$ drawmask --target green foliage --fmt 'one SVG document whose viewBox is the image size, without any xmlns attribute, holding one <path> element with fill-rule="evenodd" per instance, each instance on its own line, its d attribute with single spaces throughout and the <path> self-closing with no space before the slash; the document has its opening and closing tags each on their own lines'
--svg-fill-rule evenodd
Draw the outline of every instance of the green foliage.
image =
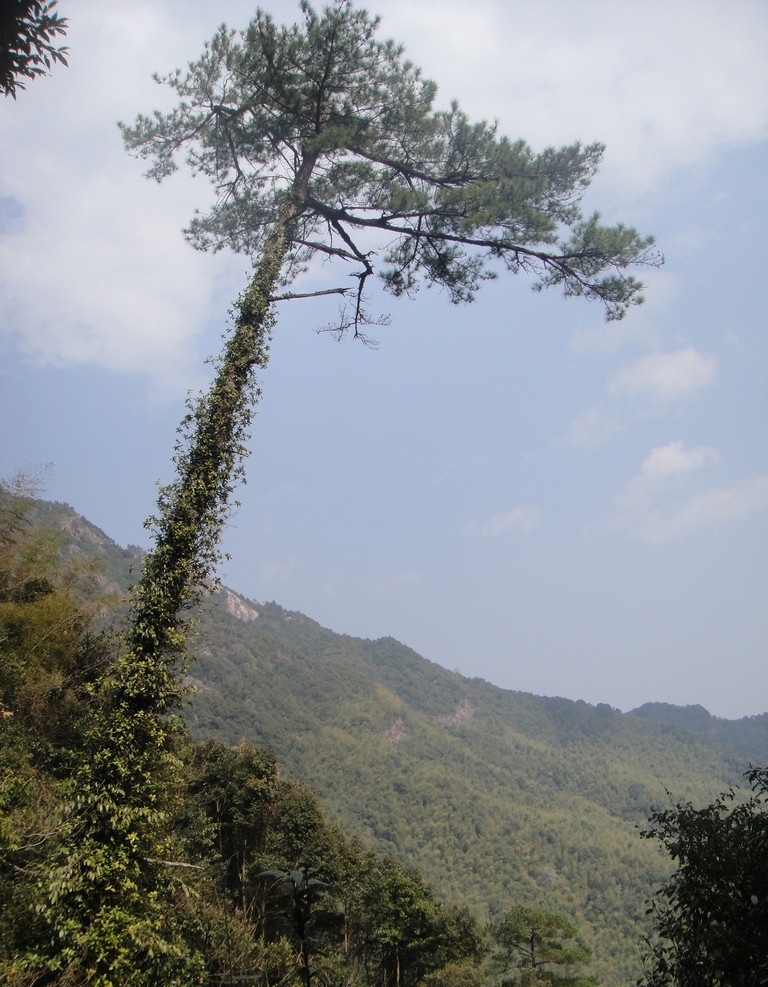
<svg viewBox="0 0 768 987">
<path fill-rule="evenodd" d="M 562 914 L 581 929 L 596 958 L 590 970 L 605 983 L 628 985 L 637 981 L 639 962 L 637 942 L 648 929 L 644 903 L 668 874 L 668 865 L 647 841 L 637 841 L 636 829 L 668 787 L 693 800 L 711 799 L 718 790 L 740 777 L 746 759 L 758 760 L 768 753 L 767 717 L 732 722 L 727 732 L 678 730 L 603 706 L 511 692 L 449 672 L 388 637 L 373 642 L 332 633 L 302 615 L 271 604 L 254 603 L 227 593 L 214 598 L 199 624 L 206 642 L 194 671 L 196 690 L 187 718 L 196 735 L 237 743 L 241 737 L 274 748 L 287 773 L 319 792 L 332 817 L 369 846 L 419 868 L 443 900 L 469 906 L 478 917 L 499 919 L 516 901 Z M 228 610 L 243 606 L 251 619 L 238 619 Z"/>
<path fill-rule="evenodd" d="M 314 876 L 314 869 L 301 864 L 301 866 L 289 872 L 278 870 L 266 871 L 259 875 L 262 879 L 273 881 L 284 890 L 282 907 L 276 914 L 285 923 L 286 936 L 295 943 L 300 959 L 299 968 L 305 987 L 311 987 L 312 981 L 320 972 L 316 965 L 318 913 L 322 908 L 328 889 L 327 883 Z"/>
<path fill-rule="evenodd" d="M 647 970 L 642 982 L 650 987 L 669 985 L 692 987 L 705 983 L 710 987 L 748 987 L 768 983 L 768 769 L 753 768 L 746 774 L 753 792 L 748 798 L 732 787 L 707 806 L 698 810 L 689 802 L 679 802 L 671 809 L 654 811 L 644 837 L 659 841 L 676 865 L 675 873 L 657 893 L 651 907 L 658 938 L 648 942 Z"/>
<path fill-rule="evenodd" d="M 39 884 L 42 900 L 38 910 L 50 933 L 34 963 L 47 970 L 76 972 L 85 982 L 103 987 L 125 983 L 187 983 L 200 962 L 190 944 L 190 932 L 177 917 L 175 903 L 184 893 L 183 886 L 162 862 L 175 859 L 172 820 L 177 807 L 177 765 L 171 752 L 173 728 L 126 704 L 118 705 L 98 695 L 91 724 L 85 733 L 83 747 L 63 790 L 57 811 L 60 818 L 58 839 Z"/>
<path fill-rule="evenodd" d="M 64 592 L 58 579 L 61 540 L 27 523 L 31 503 L 1 493 L 0 605 L 2 742 L 0 752 L 0 888 L 4 904 L 0 926 L 0 961 L 8 984 L 124 985 L 223 983 L 259 975 L 278 983 L 327 981 L 343 974 L 347 982 L 367 983 L 366 964 L 377 970 L 385 962 L 364 935 L 389 943 L 394 922 L 401 925 L 397 943 L 404 975 L 416 964 L 408 938 L 408 898 L 399 901 L 396 919 L 370 912 L 384 885 L 391 891 L 398 865 L 387 861 L 384 881 L 378 860 L 329 824 L 312 793 L 280 777 L 273 753 L 247 745 L 193 744 L 173 717 L 160 717 L 115 674 L 125 660 L 115 639 L 87 634 L 88 601 Z M 415 874 L 400 880 L 428 902 L 431 969 L 444 957 L 472 954 L 472 920 L 442 908 Z M 94 658 L 74 675 L 74 657 L 83 662 L 93 652 Z"/>
<path fill-rule="evenodd" d="M 114 642 L 114 659 L 92 685 L 92 714 L 83 735 L 83 752 L 67 780 L 58 845 L 45 880 L 40 914 L 50 932 L 48 946 L 29 960 L 41 970 L 68 971 L 100 987 L 126 982 L 126 970 L 133 970 L 131 983 L 192 983 L 205 963 L 194 940 L 194 920 L 172 904 L 187 893 L 173 866 L 169 877 L 164 861 L 173 860 L 174 822 L 182 810 L 184 785 L 178 750 L 184 732 L 177 714 L 182 702 L 181 677 L 186 661 L 184 612 L 199 599 L 200 588 L 214 564 L 228 497 L 236 475 L 254 399 L 253 366 L 265 364 L 270 321 L 268 289 L 277 277 L 285 248 L 284 236 L 290 221 L 285 226 L 271 241 L 249 287 L 239 301 L 236 330 L 227 346 L 211 393 L 192 408 L 181 429 L 189 431 L 189 441 L 180 440 L 176 458 L 178 481 L 161 491 L 153 551 L 146 557 L 141 576 L 132 593 L 130 612 L 122 639 Z"/>
<path fill-rule="evenodd" d="M 269 821 L 273 815 L 278 791 L 277 764 L 272 753 L 242 743 L 235 749 L 210 740 L 207 744 L 193 745 L 188 756 L 187 783 L 192 802 L 207 822 L 212 847 L 223 864 L 225 882 L 238 909 L 249 916 L 253 911 L 249 898 L 248 872 L 255 858 L 259 863 L 265 850 Z M 201 851 L 208 852 L 205 843 Z"/>
<path fill-rule="evenodd" d="M 425 971 L 424 966 L 433 952 L 436 923 L 435 907 L 436 903 L 418 874 L 406 872 L 393 858 L 383 861 L 369 877 L 367 883 L 368 930 L 365 939 L 379 971 L 377 980 L 386 987 L 403 983 L 415 983 Z"/>
<path fill-rule="evenodd" d="M 561 286 L 566 294 L 602 300 L 609 318 L 621 318 L 627 307 L 640 301 L 640 284 L 626 270 L 637 264 L 659 262 L 650 250 L 653 241 L 628 228 L 602 226 L 597 215 L 584 219 L 578 205 L 600 162 L 603 146 L 576 144 L 535 154 L 524 141 L 499 137 L 493 125 L 471 122 L 455 103 L 447 110 L 433 109 L 436 87 L 404 58 L 401 46 L 377 39 L 378 20 L 346 0 L 340 0 L 318 13 L 306 1 L 301 4 L 303 23 L 281 28 L 261 8 L 242 33 L 222 26 L 189 69 L 155 78 L 175 91 L 180 99 L 173 111 L 138 117 L 133 127 L 120 124 L 127 148 L 152 162 L 148 175 L 159 181 L 176 169 L 176 154 L 186 148 L 189 169 L 210 178 L 218 193 L 210 213 L 196 215 L 186 233 L 198 249 L 230 248 L 259 258 L 282 220 L 281 211 L 289 200 L 297 207 L 297 225 L 291 236 L 283 280 L 291 282 L 317 254 L 351 265 L 357 283 L 351 315 L 341 312 L 337 332 L 352 328 L 358 336 L 369 318 L 361 305 L 367 279 L 376 272 L 394 295 L 411 294 L 423 283 L 444 288 L 452 302 L 470 301 L 483 281 L 496 276 L 498 270 L 533 273 L 537 287 Z M 376 232 L 384 246 L 371 250 L 367 230 Z"/>
<path fill-rule="evenodd" d="M 466 909 L 448 908 L 440 901 L 417 869 L 404 867 L 395 857 L 379 857 L 369 852 L 356 876 L 360 895 L 355 923 L 357 945 L 350 952 L 365 971 L 368 982 L 379 987 L 406 987 L 420 982 L 429 975 L 450 967 L 478 965 L 486 953 L 484 937 L 476 919 Z"/>
<path fill-rule="evenodd" d="M 22 478 L 10 483 L 0 483 L 0 897 L 12 920 L 0 925 L 0 956 L 21 951 L 40 933 L 39 882 L 41 872 L 62 837 L 61 802 L 65 797 L 67 780 L 92 716 L 92 688 L 109 659 L 109 639 L 96 626 L 107 599 L 94 588 L 92 563 L 81 557 L 65 561 L 61 558 L 62 538 L 49 526 L 32 524 L 33 503 L 27 483 Z"/>
<path fill-rule="evenodd" d="M 181 893 L 178 883 L 158 878 L 158 860 L 167 859 L 173 841 L 169 823 L 174 811 L 172 736 L 181 723 L 162 722 L 131 703 L 115 684 L 117 642 L 100 628 L 106 597 L 96 589 L 86 560 L 62 561 L 61 539 L 44 527 L 31 525 L 32 500 L 5 487 L 0 490 L 0 699 L 2 742 L 0 758 L 0 880 L 13 920 L 3 924 L 0 939 L 4 956 L 13 955 L 19 978 L 64 977 L 66 982 L 99 985 L 139 983 L 135 971 L 144 969 L 145 983 L 183 983 L 189 967 L 198 965 L 170 903 Z"/>
<path fill-rule="evenodd" d="M 491 934 L 497 946 L 494 961 L 502 972 L 516 970 L 520 973 L 514 982 L 520 985 L 538 983 L 571 987 L 589 987 L 598 983 L 594 978 L 558 973 L 562 967 L 571 968 L 589 963 L 592 951 L 582 943 L 577 941 L 577 928 L 559 914 L 523 906 L 516 906 L 507 912 L 499 922 L 492 925 Z M 557 968 L 554 973 L 551 967 Z"/>
<path fill-rule="evenodd" d="M 181 426 L 175 457 L 177 480 L 160 491 L 157 516 L 149 519 L 155 547 L 145 560 L 142 575 L 132 594 L 132 610 L 127 637 L 126 664 L 147 701 L 163 711 L 178 705 L 177 676 L 184 663 L 184 613 L 200 599 L 201 587 L 213 574 L 218 557 L 218 545 L 230 495 L 240 475 L 240 462 L 245 453 L 244 443 L 258 394 L 252 368 L 266 366 L 271 318 L 269 311 L 269 291 L 278 275 L 283 249 L 276 238 L 273 252 L 267 251 L 248 288 L 238 302 L 235 332 L 228 342 L 210 392 L 192 405 Z M 136 673 L 139 664 L 145 668 L 148 677 L 139 684 Z"/>
<path fill-rule="evenodd" d="M 497 926 L 518 902 L 534 912 L 555 912 L 584 933 L 597 958 L 591 968 L 605 983 L 626 984 L 638 978 L 634 944 L 642 927 L 642 900 L 667 874 L 650 841 L 637 841 L 633 828 L 663 781 L 697 799 L 717 777 L 738 774 L 702 716 L 702 734 L 587 705 L 512 693 L 448 673 L 390 639 L 363 641 L 332 634 L 301 615 L 240 600 L 257 617 L 245 623 L 227 612 L 224 593 L 200 617 L 207 645 L 195 670 L 199 689 L 189 715 L 200 732 L 230 733 L 236 744 L 191 741 L 174 716 L 160 716 L 148 705 L 130 706 L 115 672 L 123 660 L 121 641 L 101 632 L 105 590 L 126 585 L 125 569 L 137 560 L 64 507 L 0 495 L 0 709 L 0 787 L 0 966 L 13 984 L 220 983 L 255 976 L 292 987 L 339 982 L 358 987 L 430 986 L 481 987 L 489 945 L 477 918 L 493 917 Z M 746 855 L 744 879 L 758 896 L 760 829 L 756 822 L 728 862 Z M 572 967 L 517 969 L 520 982 L 590 984 Z M 300 933 L 291 883 L 274 872 L 319 881 Z M 280 772 L 276 754 L 240 740 L 255 725 L 270 737 L 287 774 L 314 781 L 324 800 Z M 750 720 L 744 737 L 757 757 L 766 741 Z M 731 810 L 751 802 L 736 795 L 720 811 L 725 843 Z M 86 551 L 108 560 L 95 583 Z M 344 832 L 327 817 L 324 805 L 346 824 Z"/>
<path fill-rule="evenodd" d="M 756 757 L 756 753 L 768 747 L 768 712 L 735 720 L 728 720 L 713 716 L 700 705 L 676 706 L 664 703 L 647 703 L 632 712 L 632 716 L 638 716 L 662 725 L 675 738 L 702 734 L 713 739 L 735 751 L 739 752 L 745 764 Z"/>
<path fill-rule="evenodd" d="M 17 88 L 23 91 L 26 87 L 24 79 L 32 79 L 45 74 L 57 61 L 67 66 L 66 56 L 67 47 L 54 47 L 50 42 L 58 35 L 65 35 L 68 27 L 68 21 L 56 12 L 57 0 L 7 0 L 4 10 L 0 15 L 0 88 L 6 96 L 11 95 L 15 100 Z"/>
<path fill-rule="evenodd" d="M 460 961 L 446 964 L 442 969 L 428 974 L 421 981 L 424 987 L 485 987 L 486 979 L 486 973 L 482 966 L 468 961 Z"/>
</svg>

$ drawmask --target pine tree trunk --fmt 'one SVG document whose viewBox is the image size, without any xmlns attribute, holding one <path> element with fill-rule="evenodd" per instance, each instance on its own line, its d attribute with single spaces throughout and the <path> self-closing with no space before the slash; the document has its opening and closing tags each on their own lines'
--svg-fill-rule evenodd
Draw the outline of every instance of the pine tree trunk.
<svg viewBox="0 0 768 987">
<path fill-rule="evenodd" d="M 126 643 L 126 673 L 131 679 L 137 705 L 163 712 L 177 703 L 176 661 L 183 652 L 182 610 L 195 600 L 195 589 L 209 577 L 217 558 L 216 550 L 225 518 L 227 502 L 236 480 L 239 464 L 245 454 L 243 445 L 257 395 L 254 389 L 254 369 L 266 367 L 272 322 L 271 305 L 284 260 L 291 247 L 315 160 L 307 157 L 263 249 L 251 281 L 236 305 L 234 330 L 227 344 L 212 386 L 188 420 L 195 424 L 186 448 L 177 454 L 178 479 L 161 495 L 159 516 L 156 520 L 155 545 L 146 558 L 141 576 L 133 592 L 133 603 Z"/>
</svg>

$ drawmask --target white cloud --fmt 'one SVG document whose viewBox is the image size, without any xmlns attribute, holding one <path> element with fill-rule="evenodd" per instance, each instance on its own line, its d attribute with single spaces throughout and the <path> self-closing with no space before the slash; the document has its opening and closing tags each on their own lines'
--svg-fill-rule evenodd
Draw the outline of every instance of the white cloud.
<svg viewBox="0 0 768 987">
<path fill-rule="evenodd" d="M 468 19 L 465 4 L 440 0 L 393 0 L 385 6 L 383 28 L 406 42 L 408 54 L 440 83 L 443 99 L 457 98 L 472 115 L 498 119 L 505 133 L 524 136 L 537 146 L 575 139 L 602 140 L 607 144 L 606 175 L 623 191 L 648 189 L 675 170 L 704 162 L 721 147 L 759 141 L 768 134 L 768 61 L 764 56 L 768 27 L 768 7 L 760 0 L 737 0 L 726 5 L 716 0 L 632 0 L 620 3 L 598 0 L 577 4 L 567 0 L 528 4 L 477 0 Z"/>
<path fill-rule="evenodd" d="M 28 210 L 25 232 L 0 239 L 0 261 L 4 326 L 20 337 L 26 352 L 48 363 L 89 363 L 111 369 L 170 373 L 184 358 L 190 339 L 199 334 L 211 312 L 211 276 L 204 270 L 206 259 L 196 255 L 180 239 L 175 211 L 157 202 L 150 187 L 121 198 L 118 182 L 93 175 L 90 184 L 70 183 L 72 192 L 64 198 L 42 178 L 40 193 L 26 197 L 33 205 Z M 63 232 L 50 240 L 46 232 L 51 225 Z M 188 380 L 188 366 L 178 368 Z"/>
<path fill-rule="evenodd" d="M 12 228 L 0 238 L 0 330 L 14 336 L 29 357 L 40 362 L 88 364 L 161 378 L 166 390 L 185 391 L 201 362 L 194 343 L 211 317 L 223 328 L 226 307 L 213 302 L 217 278 L 229 278 L 227 261 L 197 254 L 184 242 L 180 230 L 189 220 L 195 204 L 203 204 L 209 193 L 203 184 L 181 176 L 160 188 L 141 177 L 141 167 L 123 152 L 116 119 L 156 105 L 162 93 L 149 79 L 151 69 L 175 56 L 172 43 L 164 59 L 160 56 L 175 28 L 169 9 L 159 11 L 138 3 L 135 8 L 86 3 L 72 19 L 70 69 L 57 68 L 53 79 L 38 80 L 15 104 L 2 106 L 3 143 L 0 152 L 0 193 L 14 204 L 18 214 Z"/>
<path fill-rule="evenodd" d="M 715 357 L 698 352 L 695 348 L 689 346 L 676 351 L 652 353 L 636 361 L 616 374 L 609 383 L 609 393 L 616 397 L 642 396 L 658 403 L 665 403 L 687 397 L 709 386 L 715 375 L 717 363 Z"/>
<path fill-rule="evenodd" d="M 667 534 L 672 535 L 693 529 L 707 527 L 711 525 L 744 520 L 768 506 L 768 475 L 763 475 L 742 481 L 730 487 L 714 488 L 702 492 L 694 496 L 674 515 L 670 518 L 667 527 Z"/>
<path fill-rule="evenodd" d="M 688 450 L 681 441 L 675 441 L 663 446 L 655 447 L 641 465 L 639 473 L 631 479 L 617 501 L 620 515 L 626 521 L 644 519 L 651 513 L 659 497 L 675 487 L 683 477 L 719 460 L 718 451 L 711 446 L 700 446 Z"/>
<path fill-rule="evenodd" d="M 537 528 L 541 520 L 541 512 L 536 508 L 528 506 L 521 506 L 510 510 L 494 514 L 482 522 L 473 522 L 468 525 L 466 530 L 468 534 L 482 538 L 493 538 L 512 531 L 529 532 Z"/>
<path fill-rule="evenodd" d="M 603 408 L 593 407 L 573 420 L 570 425 L 567 438 L 567 444 L 574 448 L 589 448 L 598 446 L 608 441 L 622 430 L 623 424 L 617 417 L 608 415 Z"/>
<path fill-rule="evenodd" d="M 696 473 L 717 462 L 720 458 L 717 450 L 706 445 L 688 449 L 679 440 L 653 449 L 641 466 L 640 470 L 617 499 L 614 520 L 615 526 L 636 538 L 655 543 L 668 542 L 688 534 L 713 530 L 724 524 L 742 521 L 768 506 L 768 475 L 762 475 L 738 482 L 730 487 L 716 487 L 695 491 L 690 490 L 690 480 Z"/>
<path fill-rule="evenodd" d="M 686 449 L 681 441 L 675 441 L 663 446 L 654 448 L 642 464 L 640 474 L 636 481 L 645 486 L 655 484 L 702 468 L 707 465 L 718 461 L 719 455 L 716 449 L 708 446 L 701 446 L 691 449 Z"/>
<path fill-rule="evenodd" d="M 691 346 L 672 352 L 655 352 L 639 359 L 619 371 L 609 380 L 607 388 L 610 397 L 621 400 L 636 397 L 645 401 L 643 405 L 613 405 L 609 407 L 594 406 L 573 419 L 569 427 L 566 443 L 573 448 L 588 448 L 602 445 L 639 421 L 667 410 L 670 404 L 693 395 L 709 386 L 715 375 L 717 364 L 715 357 L 700 353 Z"/>
</svg>

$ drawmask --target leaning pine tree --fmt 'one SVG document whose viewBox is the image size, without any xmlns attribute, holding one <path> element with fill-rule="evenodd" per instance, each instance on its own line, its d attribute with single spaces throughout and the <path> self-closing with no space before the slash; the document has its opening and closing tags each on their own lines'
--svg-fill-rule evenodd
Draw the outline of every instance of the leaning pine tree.
<svg viewBox="0 0 768 987">
<path fill-rule="evenodd" d="M 637 265 L 658 263 L 652 240 L 625 226 L 602 226 L 597 214 L 584 218 L 579 203 L 599 164 L 604 146 L 577 144 L 535 154 L 525 142 L 499 137 L 493 124 L 471 122 L 455 103 L 447 110 L 434 109 L 435 83 L 424 79 L 395 43 L 376 39 L 378 21 L 346 0 L 337 0 L 320 14 L 302 1 L 303 24 L 281 28 L 261 9 L 243 33 L 221 27 L 198 61 L 157 81 L 174 89 L 180 98 L 174 111 L 138 117 L 134 126 L 120 125 L 127 150 L 153 162 L 147 174 L 159 182 L 174 171 L 181 151 L 193 173 L 207 175 L 218 193 L 209 214 L 196 214 L 185 234 L 196 248 L 239 251 L 253 258 L 254 274 L 235 311 L 234 326 L 209 394 L 194 411 L 176 482 L 163 494 L 154 548 L 137 591 L 132 645 L 156 660 L 175 633 L 174 621 L 194 584 L 208 573 L 253 407 L 255 369 L 266 366 L 273 303 L 318 255 L 345 265 L 355 287 L 326 289 L 346 297 L 335 330 L 365 339 L 371 318 L 365 307 L 366 286 L 376 274 L 393 295 L 413 295 L 423 283 L 444 288 L 453 303 L 471 301 L 480 284 L 504 271 L 533 274 L 535 289 L 560 286 L 567 295 L 602 301 L 608 319 L 618 319 L 642 299 L 640 282 L 626 271 Z"/>
<path fill-rule="evenodd" d="M 302 24 L 281 28 L 261 9 L 240 34 L 222 27 L 188 70 L 157 79 L 178 93 L 177 108 L 120 126 L 127 149 L 152 162 L 148 174 L 159 181 L 174 172 L 181 151 L 193 173 L 207 175 L 218 193 L 209 213 L 196 215 L 186 233 L 196 248 L 240 251 L 253 259 L 253 277 L 233 309 L 233 326 L 208 394 L 191 407 L 176 456 L 177 479 L 162 491 L 154 527 L 154 544 L 135 589 L 123 648 L 96 698 L 88 759 L 78 769 L 54 877 L 41 908 L 52 934 L 31 967 L 91 985 L 198 983 L 206 961 L 197 951 L 194 927 L 171 907 L 173 892 L 190 901 L 180 879 L 191 880 L 167 835 L 179 773 L 173 737 L 184 657 L 184 614 L 213 570 L 228 500 L 242 467 L 244 442 L 258 395 L 256 373 L 266 366 L 275 299 L 291 297 L 290 285 L 317 256 L 346 266 L 353 288 L 329 287 L 344 298 L 336 330 L 364 339 L 372 319 L 365 305 L 367 287 L 376 275 L 393 295 L 412 295 L 424 284 L 445 288 L 452 303 L 471 301 L 480 284 L 504 271 L 533 275 L 535 288 L 560 287 L 567 295 L 602 301 L 609 319 L 617 319 L 641 299 L 641 284 L 627 271 L 637 265 L 657 262 L 650 239 L 623 225 L 603 226 L 596 215 L 583 217 L 579 203 L 600 162 L 603 146 L 576 144 L 535 154 L 523 140 L 510 141 L 485 122 L 472 123 L 457 105 L 435 110 L 435 86 L 404 58 L 401 46 L 376 38 L 378 21 L 346 0 L 337 0 L 320 14 L 302 2 Z"/>
</svg>

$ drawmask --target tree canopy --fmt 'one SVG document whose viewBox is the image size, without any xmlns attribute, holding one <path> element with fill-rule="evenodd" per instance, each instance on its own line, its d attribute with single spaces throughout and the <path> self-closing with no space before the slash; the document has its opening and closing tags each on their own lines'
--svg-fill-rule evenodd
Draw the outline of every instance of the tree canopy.
<svg viewBox="0 0 768 987">
<path fill-rule="evenodd" d="M 573 968 L 590 962 L 591 950 L 577 939 L 577 928 L 561 915 L 540 909 L 517 905 L 506 913 L 500 921 L 491 927 L 491 934 L 497 946 L 496 964 L 503 971 L 515 970 L 519 975 L 516 980 L 504 982 L 518 984 L 522 987 L 553 987 L 594 987 L 598 983 L 594 978 L 579 975 L 566 975 L 559 971 L 567 969 L 570 974 Z"/>
<path fill-rule="evenodd" d="M 626 271 L 634 265 L 659 262 L 651 248 L 654 240 L 622 225 L 602 226 L 598 215 L 583 217 L 579 203 L 601 160 L 602 144 L 576 144 L 534 152 L 525 141 L 499 136 L 495 124 L 471 121 L 455 102 L 446 109 L 435 109 L 436 86 L 404 57 L 402 46 L 376 37 L 379 20 L 345 0 L 338 0 L 319 13 L 302 1 L 303 23 L 281 27 L 261 8 L 242 33 L 222 26 L 189 69 L 155 78 L 177 92 L 180 101 L 172 112 L 138 117 L 133 126 L 121 125 L 126 148 L 152 162 L 148 174 L 159 181 L 175 170 L 181 149 L 192 172 L 208 177 L 217 191 L 211 210 L 196 214 L 185 233 L 198 249 L 228 248 L 259 258 L 276 226 L 285 222 L 287 202 L 293 224 L 282 270 L 282 281 L 290 284 L 313 258 L 325 257 L 346 263 L 355 282 L 351 312 L 341 318 L 338 329 L 353 328 L 358 336 L 367 319 L 362 303 L 367 280 L 376 272 L 391 293 L 412 295 L 423 283 L 445 289 L 453 302 L 470 301 L 481 283 L 502 270 L 533 273 L 536 287 L 561 286 L 567 294 L 602 300 L 609 318 L 618 318 L 640 298 L 640 283 Z"/>
<path fill-rule="evenodd" d="M 768 776 L 767 768 L 753 768 L 746 774 L 753 792 L 747 799 L 737 789 L 729 789 L 708 806 L 698 809 L 689 802 L 679 802 L 670 809 L 654 811 L 644 837 L 658 840 L 678 867 L 651 904 L 650 913 L 655 919 L 657 938 L 649 943 L 647 970 L 642 983 L 649 987 L 699 987 L 751 987 L 768 982 Z"/>
<path fill-rule="evenodd" d="M 6 0 L 3 11 L 0 15 L 0 89 L 15 99 L 17 89 L 25 90 L 25 79 L 32 79 L 45 74 L 56 61 L 67 65 L 65 54 L 68 50 L 66 46 L 56 47 L 50 42 L 58 35 L 65 35 L 69 23 L 56 12 L 57 0 Z"/>
<path fill-rule="evenodd" d="M 602 145 L 573 145 L 536 154 L 523 142 L 498 137 L 494 125 L 471 122 L 455 103 L 447 110 L 434 110 L 435 87 L 404 56 L 401 46 L 376 38 L 379 21 L 346 0 L 336 0 L 320 14 L 302 1 L 303 23 L 281 28 L 262 9 L 240 34 L 222 26 L 195 63 L 157 80 L 175 90 L 179 98 L 173 111 L 139 116 L 133 126 L 121 125 L 126 148 L 152 162 L 148 174 L 159 181 L 172 173 L 183 150 L 191 172 L 209 177 L 217 193 L 211 210 L 195 215 L 186 233 L 196 247 L 242 251 L 253 257 L 254 275 L 233 309 L 234 324 L 209 393 L 190 411 L 177 455 L 177 480 L 161 493 L 154 547 L 134 594 L 134 614 L 129 637 L 132 665 L 179 654 L 179 616 L 192 592 L 212 571 L 228 499 L 245 451 L 243 444 L 257 395 L 254 369 L 266 366 L 275 298 L 316 258 L 343 262 L 356 282 L 334 328 L 361 336 L 371 319 L 364 306 L 366 284 L 376 271 L 393 294 L 412 294 L 423 283 L 444 288 L 453 302 L 470 301 L 481 282 L 503 269 L 535 272 L 537 287 L 560 285 L 567 294 L 602 300 L 609 318 L 621 318 L 628 306 L 641 300 L 639 283 L 626 269 L 659 260 L 651 251 L 653 240 L 623 226 L 603 227 L 596 215 L 584 219 L 578 204 L 600 161 Z M 347 296 L 344 286 L 325 290 Z"/>
</svg>

